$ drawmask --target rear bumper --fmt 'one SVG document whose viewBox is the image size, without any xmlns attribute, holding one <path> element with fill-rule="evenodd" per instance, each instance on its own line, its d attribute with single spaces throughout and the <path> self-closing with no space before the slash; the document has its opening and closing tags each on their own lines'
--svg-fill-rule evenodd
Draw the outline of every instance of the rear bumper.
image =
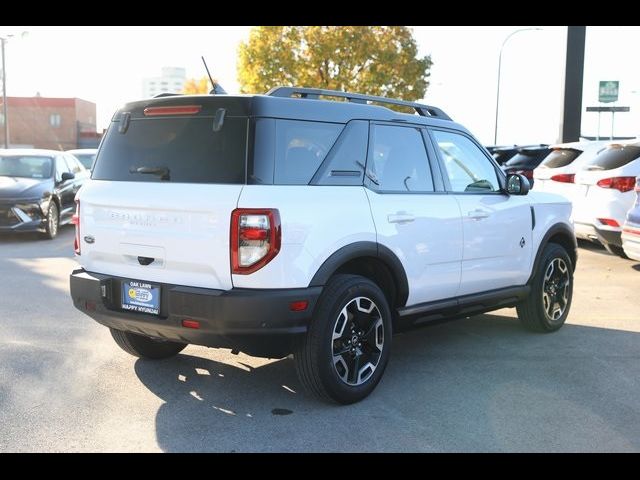
<svg viewBox="0 0 640 480">
<path fill-rule="evenodd" d="M 174 285 L 162 284 L 160 311 L 158 316 L 121 310 L 120 295 L 122 282 L 128 279 L 93 273 L 80 269 L 73 271 L 70 277 L 70 290 L 74 306 L 98 322 L 110 328 L 142 334 L 150 337 L 213 347 L 230 348 L 243 351 L 251 355 L 277 358 L 291 353 L 295 339 L 306 331 L 322 287 L 314 287 L 298 289 L 232 289 L 227 291 Z M 308 300 L 308 306 L 304 311 L 294 312 L 289 309 L 290 302 Z M 196 320 L 200 325 L 199 329 L 182 327 L 183 319 Z"/>
<path fill-rule="evenodd" d="M 633 260 L 640 261 L 640 225 L 631 225 L 625 224 L 622 235 L 621 235 L 623 246 L 624 251 L 627 256 Z"/>
<path fill-rule="evenodd" d="M 575 233 L 577 238 L 593 241 L 596 241 L 604 245 L 608 244 L 622 247 L 621 231 L 617 230 L 608 230 L 597 227 L 591 224 L 579 222 L 575 221 L 574 225 Z"/>
</svg>

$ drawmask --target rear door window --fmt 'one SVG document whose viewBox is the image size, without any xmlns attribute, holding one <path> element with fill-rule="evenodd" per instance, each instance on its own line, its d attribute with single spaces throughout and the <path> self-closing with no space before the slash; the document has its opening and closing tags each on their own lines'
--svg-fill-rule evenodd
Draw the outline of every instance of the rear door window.
<svg viewBox="0 0 640 480">
<path fill-rule="evenodd" d="M 609 170 L 619 168 L 633 161 L 640 157 L 640 146 L 636 145 L 613 145 L 607 147 L 598 153 L 599 154 L 584 166 L 584 170 Z"/>
<path fill-rule="evenodd" d="M 568 148 L 563 148 L 559 149 L 554 149 L 543 161 L 540 166 L 550 168 L 559 168 L 567 166 L 573 162 L 582 152 L 581 150 L 572 149 Z"/>
<path fill-rule="evenodd" d="M 214 131 L 214 117 L 203 116 L 195 118 L 157 118 L 131 119 L 125 133 L 119 133 L 119 122 L 113 122 L 107 133 L 95 163 L 92 178 L 98 180 L 149 182 L 167 181 L 182 183 L 206 183 L 245 184 L 246 162 L 247 130 L 248 121 L 246 117 L 226 117 L 221 129 Z"/>
</svg>

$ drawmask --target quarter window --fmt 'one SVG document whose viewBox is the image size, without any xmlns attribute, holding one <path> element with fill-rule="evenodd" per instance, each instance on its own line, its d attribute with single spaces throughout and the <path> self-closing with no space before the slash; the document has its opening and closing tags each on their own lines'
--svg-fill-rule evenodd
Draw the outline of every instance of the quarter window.
<svg viewBox="0 0 640 480">
<path fill-rule="evenodd" d="M 282 120 L 276 120 L 275 131 L 275 161 L 274 183 L 282 185 L 307 185 L 335 142 L 344 125 L 340 124 L 304 121 Z"/>
<path fill-rule="evenodd" d="M 447 131 L 434 130 L 433 133 L 440 151 L 451 187 L 452 192 L 491 192 L 500 190 L 497 174 L 493 164 L 475 144 L 467 136 Z"/>
</svg>

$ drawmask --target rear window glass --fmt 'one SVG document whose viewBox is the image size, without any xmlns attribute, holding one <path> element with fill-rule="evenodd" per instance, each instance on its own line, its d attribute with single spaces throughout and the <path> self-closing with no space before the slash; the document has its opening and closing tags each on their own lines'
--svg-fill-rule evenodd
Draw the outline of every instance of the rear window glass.
<svg viewBox="0 0 640 480">
<path fill-rule="evenodd" d="M 523 165 L 530 166 L 535 164 L 535 166 L 548 154 L 548 150 L 542 150 L 538 151 L 519 152 L 505 163 L 506 166 L 519 166 Z"/>
<path fill-rule="evenodd" d="M 609 170 L 619 168 L 640 157 L 640 146 L 632 145 L 618 145 L 607 147 L 598 153 L 599 154 L 584 166 L 584 170 Z"/>
<path fill-rule="evenodd" d="M 557 168 L 564 167 L 572 163 L 583 151 L 572 149 L 556 149 L 551 152 L 540 165 L 542 167 L 553 168 Z"/>
<path fill-rule="evenodd" d="M 226 117 L 220 131 L 213 131 L 214 117 L 198 117 L 196 118 L 163 118 L 131 119 L 126 133 L 118 133 L 119 122 L 114 122 L 109 129 L 96 159 L 92 179 L 103 180 L 149 182 L 168 181 L 182 183 L 210 183 L 241 184 L 245 183 L 247 131 L 247 117 Z"/>
</svg>

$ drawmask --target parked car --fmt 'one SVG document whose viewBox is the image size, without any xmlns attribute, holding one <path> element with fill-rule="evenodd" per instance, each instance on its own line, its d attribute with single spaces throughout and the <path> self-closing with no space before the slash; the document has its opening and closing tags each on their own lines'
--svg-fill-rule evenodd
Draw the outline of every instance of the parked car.
<svg viewBox="0 0 640 480">
<path fill-rule="evenodd" d="M 0 149 L 0 232 L 22 232 L 41 231 L 46 238 L 52 239 L 57 235 L 59 226 L 70 222 L 75 209 L 74 197 L 85 180 L 89 177 L 89 173 L 75 157 L 64 152 L 35 149 Z"/>
<path fill-rule="evenodd" d="M 575 189 L 574 179 L 576 171 L 584 164 L 590 160 L 607 145 L 612 142 L 607 140 L 605 141 L 585 141 L 575 142 L 553 145 L 551 151 L 534 171 L 535 190 L 561 194 L 571 199 Z"/>
<path fill-rule="evenodd" d="M 627 214 L 621 235 L 624 253 L 631 259 L 638 261 L 640 261 L 640 176 L 636 178 L 635 190 L 636 194 L 636 199 L 634 204 Z"/>
<path fill-rule="evenodd" d="M 501 166 L 518 153 L 519 146 L 515 145 L 510 146 L 492 146 L 486 147 L 487 149 L 492 155 L 495 161 Z"/>
<path fill-rule="evenodd" d="M 73 150 L 69 150 L 66 152 L 75 156 L 82 164 L 87 170 L 91 170 L 97 154 L 98 149 L 75 149 Z"/>
<path fill-rule="evenodd" d="M 631 142 L 611 144 L 582 166 L 575 175 L 576 192 L 573 196 L 573 217 L 576 235 L 581 238 L 601 243 L 611 253 L 625 257 L 622 246 L 621 231 L 627 213 L 634 203 L 636 196 L 634 190 L 636 176 L 640 175 L 640 142 L 635 140 Z"/>
<path fill-rule="evenodd" d="M 534 185 L 533 171 L 551 151 L 548 145 L 541 144 L 539 145 L 534 145 L 519 147 L 517 153 L 511 158 L 503 164 L 502 169 L 508 174 L 522 174 L 527 178 L 532 186 Z"/>
<path fill-rule="evenodd" d="M 528 194 L 529 184 L 522 175 L 505 175 L 477 139 L 438 108 L 409 102 L 328 90 L 278 87 L 263 95 L 227 95 L 175 96 L 131 102 L 114 114 L 89 181 L 78 194 L 75 251 L 81 267 L 70 274 L 70 289 L 75 307 L 110 329 L 115 342 L 127 353 L 154 360 L 174 356 L 191 343 L 279 359 L 291 353 L 302 385 L 322 398 L 341 403 L 357 402 L 371 393 L 384 373 L 391 349 L 392 333 L 444 318 L 461 317 L 505 307 L 516 307 L 522 324 L 535 331 L 550 332 L 563 326 L 571 305 L 576 248 L 568 200 L 552 194 Z M 418 115 L 395 112 L 379 104 L 411 107 Z"/>
</svg>

